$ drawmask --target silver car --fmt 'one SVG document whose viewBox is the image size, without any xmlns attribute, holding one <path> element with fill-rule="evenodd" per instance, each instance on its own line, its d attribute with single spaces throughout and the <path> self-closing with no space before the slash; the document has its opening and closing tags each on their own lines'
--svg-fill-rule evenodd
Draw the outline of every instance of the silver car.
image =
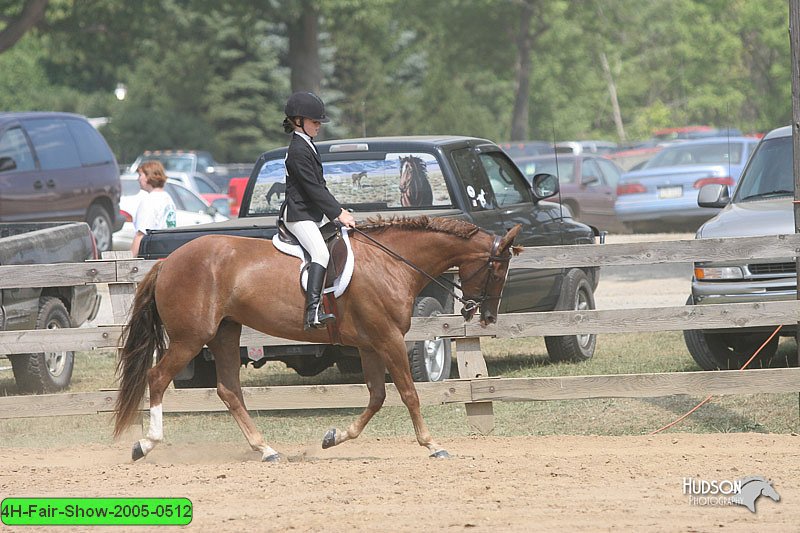
<svg viewBox="0 0 800 533">
<path fill-rule="evenodd" d="M 698 204 L 702 207 L 725 208 L 697 230 L 696 238 L 717 238 L 788 234 L 795 233 L 793 207 L 794 190 L 792 132 L 789 126 L 772 131 L 763 138 L 750 159 L 731 198 L 727 186 L 718 184 L 706 185 L 699 191 Z M 696 262 L 689 305 L 785 300 L 796 299 L 796 267 L 794 258 L 788 258 L 755 262 Z M 686 344 L 695 361 L 705 370 L 740 368 L 766 340 L 775 327 L 741 328 L 733 330 L 684 330 Z M 751 367 L 769 365 L 777 350 L 779 340 L 777 335 L 761 351 Z M 780 335 L 794 335 L 794 328 L 783 327 Z"/>
</svg>

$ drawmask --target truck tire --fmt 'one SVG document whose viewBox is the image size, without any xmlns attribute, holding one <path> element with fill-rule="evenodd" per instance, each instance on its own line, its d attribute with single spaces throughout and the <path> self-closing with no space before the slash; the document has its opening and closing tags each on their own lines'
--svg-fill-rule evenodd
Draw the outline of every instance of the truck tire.
<svg viewBox="0 0 800 533">
<path fill-rule="evenodd" d="M 412 377 L 415 382 L 438 382 L 449 378 L 452 360 L 452 348 L 450 338 L 407 343 L 409 360 Z M 442 314 L 443 309 L 439 301 L 432 297 L 421 297 L 416 300 L 413 316 L 422 317 L 436 316 Z"/>
<path fill-rule="evenodd" d="M 216 388 L 217 384 L 217 374 L 214 360 L 206 360 L 202 353 L 196 356 L 189 364 L 194 365 L 194 373 L 192 377 L 188 379 L 172 379 L 176 389 L 199 388 Z"/>
<path fill-rule="evenodd" d="M 110 214 L 100 205 L 94 204 L 88 208 L 86 220 L 94 236 L 98 253 L 111 250 L 112 244 L 112 238 L 113 228 Z"/>
<path fill-rule="evenodd" d="M 10 357 L 13 371 L 18 389 L 21 393 L 51 393 L 61 391 L 69 386 L 74 366 L 74 351 L 62 351 L 52 352 L 14 355 Z M 39 302 L 39 307 L 36 324 L 36 329 L 59 329 L 72 327 L 68 312 L 63 302 L 55 297 L 42 297 Z"/>
<path fill-rule="evenodd" d="M 545 336 L 545 342 L 549 358 L 553 362 L 571 361 L 576 362 L 588 360 L 593 357 L 596 345 L 596 334 L 586 334 L 582 335 L 560 336 Z M 577 269 L 571 269 L 567 274 L 563 282 L 560 297 L 555 310 L 559 311 L 566 310 L 588 310 L 595 309 L 595 303 L 592 284 L 583 270 Z"/>
</svg>

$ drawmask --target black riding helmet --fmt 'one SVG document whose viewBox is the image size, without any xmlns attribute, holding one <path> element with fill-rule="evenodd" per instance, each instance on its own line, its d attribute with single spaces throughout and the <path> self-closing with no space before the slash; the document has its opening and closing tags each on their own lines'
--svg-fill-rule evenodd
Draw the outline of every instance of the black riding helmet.
<svg viewBox="0 0 800 533">
<path fill-rule="evenodd" d="M 318 96 L 311 92 L 296 92 L 290 96 L 285 107 L 285 115 L 288 117 L 303 117 L 318 121 L 322 123 L 327 123 L 331 120 L 326 116 L 325 111 L 324 103 Z"/>
</svg>

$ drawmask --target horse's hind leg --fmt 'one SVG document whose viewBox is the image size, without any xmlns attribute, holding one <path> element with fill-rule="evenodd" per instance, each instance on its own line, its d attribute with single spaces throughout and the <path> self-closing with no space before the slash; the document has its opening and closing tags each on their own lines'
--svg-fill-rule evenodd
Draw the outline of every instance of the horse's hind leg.
<svg viewBox="0 0 800 533">
<path fill-rule="evenodd" d="M 247 440 L 253 450 L 261 452 L 263 461 L 274 462 L 280 460 L 280 455 L 265 442 L 246 409 L 240 382 L 240 361 L 239 348 L 241 329 L 241 324 L 226 320 L 222 322 L 214 339 L 207 343 L 215 357 L 217 374 L 217 393 L 236 421 Z"/>
<path fill-rule="evenodd" d="M 328 430 L 323 439 L 322 448 L 328 448 L 349 440 L 357 438 L 374 415 L 381 409 L 386 397 L 385 380 L 386 367 L 384 363 L 375 351 L 363 349 L 359 349 L 365 381 L 370 395 L 368 404 L 363 412 L 348 428 L 346 432 L 341 432 L 334 428 Z"/>
<path fill-rule="evenodd" d="M 133 448 L 132 457 L 134 461 L 146 456 L 157 444 L 163 440 L 163 413 L 162 408 L 163 394 L 174 377 L 202 348 L 202 344 L 195 342 L 187 343 L 176 340 L 170 342 L 170 346 L 154 367 L 148 370 L 147 376 L 149 389 L 150 409 L 149 429 L 146 437 L 136 442 Z"/>
</svg>

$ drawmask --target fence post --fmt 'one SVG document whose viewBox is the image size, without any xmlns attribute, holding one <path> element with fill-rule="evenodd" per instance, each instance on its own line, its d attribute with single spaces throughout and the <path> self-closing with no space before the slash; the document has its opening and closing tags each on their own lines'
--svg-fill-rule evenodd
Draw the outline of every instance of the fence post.
<svg viewBox="0 0 800 533">
<path fill-rule="evenodd" d="M 457 362 L 459 371 L 459 377 L 463 379 L 471 379 L 483 377 L 488 377 L 487 366 L 480 347 L 480 337 L 455 338 Z M 494 428 L 493 402 L 488 401 L 465 403 L 465 407 L 468 424 L 483 435 L 489 434 Z"/>
<path fill-rule="evenodd" d="M 136 284 L 131 282 L 108 283 L 109 294 L 111 301 L 114 324 L 126 324 L 128 319 L 128 315 L 132 306 L 136 288 Z M 102 253 L 102 258 L 111 260 L 132 259 L 132 255 L 130 251 L 110 251 Z"/>
</svg>

